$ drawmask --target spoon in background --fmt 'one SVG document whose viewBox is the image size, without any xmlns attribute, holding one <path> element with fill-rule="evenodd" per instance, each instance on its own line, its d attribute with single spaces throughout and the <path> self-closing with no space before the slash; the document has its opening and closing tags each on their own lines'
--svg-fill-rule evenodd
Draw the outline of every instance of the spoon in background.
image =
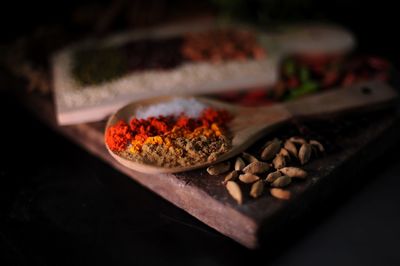
<svg viewBox="0 0 400 266">
<path fill-rule="evenodd" d="M 376 108 L 395 99 L 398 95 L 396 91 L 387 84 L 377 81 L 371 81 L 358 84 L 351 87 L 331 90 L 295 100 L 266 107 L 243 107 L 201 97 L 194 97 L 198 100 L 211 107 L 218 109 L 225 109 L 233 115 L 233 120 L 227 124 L 232 136 L 232 146 L 230 150 L 219 157 L 216 161 L 183 167 L 168 168 L 147 164 L 139 163 L 125 158 L 118 155 L 112 151 L 106 146 L 111 155 L 119 162 L 130 169 L 145 173 L 174 173 L 187 171 L 205 167 L 228 159 L 242 152 L 267 133 L 274 129 L 278 126 L 296 117 L 311 117 L 337 114 L 354 111 L 369 110 Z M 106 127 L 107 128 L 120 120 L 128 121 L 135 116 L 135 113 L 138 108 L 169 101 L 174 97 L 164 97 L 132 102 L 119 110 L 109 118 Z"/>
</svg>

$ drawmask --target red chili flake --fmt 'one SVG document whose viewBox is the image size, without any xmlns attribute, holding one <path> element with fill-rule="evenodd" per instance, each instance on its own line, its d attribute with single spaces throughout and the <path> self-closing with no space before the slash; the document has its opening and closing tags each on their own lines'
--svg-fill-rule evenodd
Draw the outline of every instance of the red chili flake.
<svg viewBox="0 0 400 266">
<path fill-rule="evenodd" d="M 267 91 L 264 89 L 259 89 L 257 90 L 253 90 L 246 94 L 246 98 L 250 99 L 254 99 L 258 100 L 266 97 L 267 95 Z"/>
<path fill-rule="evenodd" d="M 128 124 L 121 120 L 114 125 L 107 128 L 105 136 L 105 141 L 109 148 L 114 151 L 121 151 L 125 149 L 128 143 L 132 138 L 132 135 L 129 128 Z"/>
<path fill-rule="evenodd" d="M 196 128 L 200 126 L 200 121 L 196 120 L 192 118 L 188 118 L 187 116 L 183 115 L 181 115 L 177 120 L 175 124 L 176 127 L 183 128 L 187 130 L 192 131 Z"/>
<path fill-rule="evenodd" d="M 226 110 L 216 110 L 212 108 L 208 108 L 204 110 L 199 118 L 189 118 L 183 114 L 178 117 L 168 116 L 150 117 L 146 119 L 140 119 L 134 118 L 131 120 L 129 125 L 123 121 L 119 121 L 117 124 L 108 128 L 106 132 L 106 143 L 111 150 L 116 151 L 121 151 L 125 149 L 129 141 L 133 140 L 143 144 L 147 138 L 157 136 L 162 136 L 169 132 L 176 127 L 184 129 L 189 132 L 193 132 L 197 128 L 203 126 L 210 128 L 212 124 L 216 123 L 219 127 L 224 128 L 225 124 L 232 118 Z"/>
<path fill-rule="evenodd" d="M 287 87 L 289 87 L 291 89 L 298 87 L 299 85 L 300 84 L 298 79 L 294 77 L 289 79 L 288 79 L 286 83 Z"/>
<path fill-rule="evenodd" d="M 347 73 L 342 82 L 342 86 L 348 86 L 353 84 L 356 80 L 356 75 L 352 73 Z"/>
<path fill-rule="evenodd" d="M 223 110 L 216 110 L 212 108 L 208 108 L 203 111 L 201 116 L 200 119 L 202 122 L 203 126 L 207 126 L 208 128 L 211 124 L 215 123 L 219 124 L 222 126 L 228 122 L 231 118 L 230 114 L 227 111 Z"/>
<path fill-rule="evenodd" d="M 322 82 L 323 87 L 328 87 L 334 85 L 337 81 L 339 77 L 338 72 L 336 71 L 328 71 L 330 72 L 326 72 Z"/>
</svg>

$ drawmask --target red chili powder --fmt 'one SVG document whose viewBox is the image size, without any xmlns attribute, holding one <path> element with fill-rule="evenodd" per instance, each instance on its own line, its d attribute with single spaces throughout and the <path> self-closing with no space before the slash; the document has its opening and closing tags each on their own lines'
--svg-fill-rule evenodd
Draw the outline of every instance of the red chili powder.
<svg viewBox="0 0 400 266">
<path fill-rule="evenodd" d="M 132 138 L 132 135 L 130 130 L 128 124 L 121 120 L 114 125 L 107 128 L 105 136 L 105 141 L 109 148 L 114 151 L 121 151 L 125 150 L 128 143 Z"/>
<path fill-rule="evenodd" d="M 231 119 L 231 115 L 226 110 L 217 110 L 210 108 L 204 110 L 199 118 L 189 118 L 183 114 L 177 117 L 171 116 L 150 117 L 146 119 L 140 119 L 134 118 L 130 121 L 129 125 L 122 120 L 113 126 L 109 127 L 106 132 L 106 143 L 111 150 L 117 151 L 121 151 L 125 149 L 129 142 L 129 141 L 134 140 L 144 143 L 148 137 L 162 136 L 169 132 L 174 128 L 181 128 L 188 132 L 193 132 L 196 128 L 201 127 L 211 128 L 212 123 L 218 124 L 222 128 L 224 128 L 227 122 Z"/>
</svg>

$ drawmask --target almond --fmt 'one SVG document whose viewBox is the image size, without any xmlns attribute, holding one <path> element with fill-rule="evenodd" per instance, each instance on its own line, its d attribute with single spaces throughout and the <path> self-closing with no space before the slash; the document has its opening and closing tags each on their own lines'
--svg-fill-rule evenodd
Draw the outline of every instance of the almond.
<svg viewBox="0 0 400 266">
<path fill-rule="evenodd" d="M 275 197 L 276 198 L 284 200 L 289 200 L 291 197 L 291 192 L 287 190 L 285 190 L 278 188 L 271 188 L 270 191 L 271 195 Z"/>
<path fill-rule="evenodd" d="M 262 194 L 264 187 L 264 182 L 261 180 L 257 180 L 252 186 L 250 192 L 250 196 L 254 198 L 258 198 Z"/>
<path fill-rule="evenodd" d="M 309 160 L 311 156 L 312 148 L 311 150 L 311 145 L 306 143 L 307 144 L 302 144 L 302 145 L 299 151 L 299 158 L 300 162 L 302 165 L 306 164 Z"/>
<path fill-rule="evenodd" d="M 252 183 L 260 179 L 258 176 L 248 173 L 244 173 L 246 174 L 243 174 L 239 176 L 239 180 L 243 182 L 244 183 Z"/>
<path fill-rule="evenodd" d="M 236 182 L 232 181 L 228 181 L 226 185 L 228 192 L 232 197 L 232 198 L 236 200 L 238 204 L 242 204 L 243 200 L 242 192 L 239 185 Z"/>
<path fill-rule="evenodd" d="M 269 164 L 264 162 L 259 161 L 251 163 L 241 170 L 245 173 L 256 174 L 258 174 L 263 173 L 269 170 Z"/>
<path fill-rule="evenodd" d="M 294 167 L 283 167 L 285 168 L 281 168 L 280 170 L 283 174 L 288 176 L 292 178 L 306 178 L 307 174 L 307 172 L 300 168 Z"/>
</svg>

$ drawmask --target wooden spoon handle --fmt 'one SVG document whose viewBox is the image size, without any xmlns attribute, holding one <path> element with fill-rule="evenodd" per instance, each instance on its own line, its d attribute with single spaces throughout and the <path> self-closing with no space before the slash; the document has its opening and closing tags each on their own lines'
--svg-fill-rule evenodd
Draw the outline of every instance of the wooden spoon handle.
<svg viewBox="0 0 400 266">
<path fill-rule="evenodd" d="M 357 109 L 364 109 L 378 104 L 382 104 L 395 99 L 398 95 L 395 90 L 385 83 L 378 81 L 369 81 L 352 86 L 352 87 L 334 90 L 310 96 L 297 100 L 285 103 L 284 105 L 289 112 L 294 116 L 316 116 L 351 111 Z"/>
</svg>

